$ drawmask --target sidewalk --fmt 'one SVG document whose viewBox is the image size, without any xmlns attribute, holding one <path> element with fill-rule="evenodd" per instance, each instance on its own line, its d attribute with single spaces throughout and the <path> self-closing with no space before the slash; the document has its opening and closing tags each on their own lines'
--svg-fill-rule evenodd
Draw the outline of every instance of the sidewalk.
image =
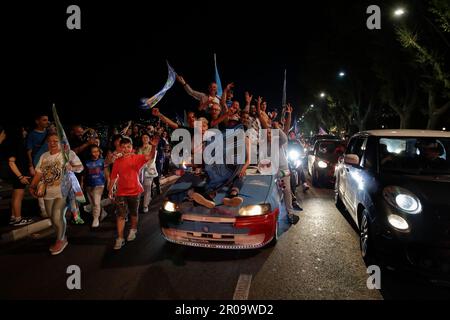
<svg viewBox="0 0 450 320">
<path fill-rule="evenodd" d="M 3 215 L 7 215 L 7 219 L 3 219 L 4 222 L 0 225 L 0 244 L 9 243 L 7 242 L 15 241 L 37 234 L 51 227 L 50 219 L 43 219 L 38 215 L 29 217 L 33 218 L 36 221 L 28 225 L 17 227 L 5 225 L 5 221 L 9 218 L 9 209 L 12 190 L 10 186 L 0 183 L 0 212 L 3 218 Z M 164 178 L 160 180 L 161 186 L 163 186 L 171 183 L 180 177 L 173 175 Z M 23 202 L 24 204 L 24 211 L 31 206 L 26 204 L 34 203 L 36 199 L 26 195 Z M 40 210 L 32 209 L 32 210 L 37 212 Z M 87 203 L 86 207 L 90 207 Z"/>
</svg>

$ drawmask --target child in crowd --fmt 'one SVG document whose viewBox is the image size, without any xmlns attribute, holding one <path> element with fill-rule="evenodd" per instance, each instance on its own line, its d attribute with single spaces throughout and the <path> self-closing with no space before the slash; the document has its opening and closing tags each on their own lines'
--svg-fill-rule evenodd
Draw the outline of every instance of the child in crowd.
<svg viewBox="0 0 450 320">
<path fill-rule="evenodd" d="M 137 231 L 139 203 L 141 194 L 144 190 L 139 180 L 139 176 L 142 169 L 147 162 L 154 158 L 154 153 L 159 142 L 159 136 L 154 136 L 150 142 L 152 149 L 151 153 L 146 155 L 137 155 L 133 153 L 133 147 L 131 139 L 125 137 L 121 139 L 120 144 L 122 155 L 115 160 L 112 171 L 108 187 L 110 198 L 114 197 L 112 193 L 113 185 L 117 183 L 117 189 L 115 197 L 117 208 L 117 218 L 116 223 L 118 236 L 115 243 L 114 249 L 119 251 L 125 243 L 124 234 L 125 223 L 129 210 L 131 217 L 131 228 L 126 241 L 133 241 L 136 237 Z"/>
<path fill-rule="evenodd" d="M 96 229 L 99 225 L 99 221 L 104 219 L 108 213 L 101 207 L 101 200 L 105 185 L 105 184 L 109 179 L 109 175 L 106 169 L 105 162 L 101 155 L 101 149 L 96 145 L 91 145 L 89 153 L 91 158 L 85 162 L 85 168 L 86 166 L 85 174 L 82 178 L 92 209 L 93 218 L 92 227 Z"/>
</svg>

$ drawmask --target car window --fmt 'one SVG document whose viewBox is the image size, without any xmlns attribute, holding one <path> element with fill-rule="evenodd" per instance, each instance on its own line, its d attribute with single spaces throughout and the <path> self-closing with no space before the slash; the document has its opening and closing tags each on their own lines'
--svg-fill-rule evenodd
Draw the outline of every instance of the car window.
<svg viewBox="0 0 450 320">
<path fill-rule="evenodd" d="M 357 138 L 353 138 L 350 142 L 347 149 L 346 154 L 353 154 L 358 155 L 358 156 L 361 161 L 363 157 L 367 139 L 362 137 L 355 137 Z"/>
<path fill-rule="evenodd" d="M 372 139 L 368 138 L 370 139 L 366 139 L 365 145 L 362 146 L 365 150 L 364 155 L 362 161 L 362 167 L 366 168 L 367 169 L 371 169 L 375 167 L 377 159 L 376 154 L 376 142 Z"/>
<path fill-rule="evenodd" d="M 390 137 L 385 137 L 379 139 L 379 159 L 381 171 L 388 172 L 399 171 L 411 174 L 450 174 L 450 169 L 450 139 L 446 138 L 418 137 L 394 138 Z"/>
</svg>

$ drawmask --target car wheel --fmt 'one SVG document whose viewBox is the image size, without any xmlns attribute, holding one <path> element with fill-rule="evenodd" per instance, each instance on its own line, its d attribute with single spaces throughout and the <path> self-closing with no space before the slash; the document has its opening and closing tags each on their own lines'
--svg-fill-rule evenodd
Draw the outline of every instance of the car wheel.
<svg viewBox="0 0 450 320">
<path fill-rule="evenodd" d="M 337 180 L 335 184 L 335 203 L 336 207 L 339 211 L 343 211 L 345 208 L 344 203 L 343 205 L 342 199 L 339 192 L 339 186 Z"/>
<path fill-rule="evenodd" d="M 374 253 L 373 239 L 372 239 L 370 222 L 368 213 L 365 208 L 362 214 L 361 221 L 359 228 L 360 236 L 360 244 L 361 254 L 365 262 L 369 263 L 373 261 Z"/>
</svg>

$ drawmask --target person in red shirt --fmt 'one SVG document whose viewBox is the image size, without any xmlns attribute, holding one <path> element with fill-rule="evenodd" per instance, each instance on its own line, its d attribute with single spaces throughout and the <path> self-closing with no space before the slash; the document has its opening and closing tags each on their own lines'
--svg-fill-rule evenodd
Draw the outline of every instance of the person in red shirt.
<svg viewBox="0 0 450 320">
<path fill-rule="evenodd" d="M 132 139 L 126 137 L 122 138 L 120 142 L 122 153 L 114 163 L 108 188 L 110 198 L 114 198 L 117 206 L 117 217 L 116 221 L 118 236 L 115 243 L 114 249 L 119 250 L 125 244 L 124 235 L 125 222 L 129 210 L 131 217 L 131 226 L 127 241 L 132 241 L 136 238 L 138 219 L 138 214 L 140 195 L 144 190 L 139 180 L 140 171 L 146 163 L 154 157 L 154 153 L 159 142 L 159 136 L 154 136 L 150 142 L 153 147 L 149 155 L 137 155 L 133 153 Z M 113 196 L 113 186 L 115 185 L 117 189 Z"/>
</svg>

